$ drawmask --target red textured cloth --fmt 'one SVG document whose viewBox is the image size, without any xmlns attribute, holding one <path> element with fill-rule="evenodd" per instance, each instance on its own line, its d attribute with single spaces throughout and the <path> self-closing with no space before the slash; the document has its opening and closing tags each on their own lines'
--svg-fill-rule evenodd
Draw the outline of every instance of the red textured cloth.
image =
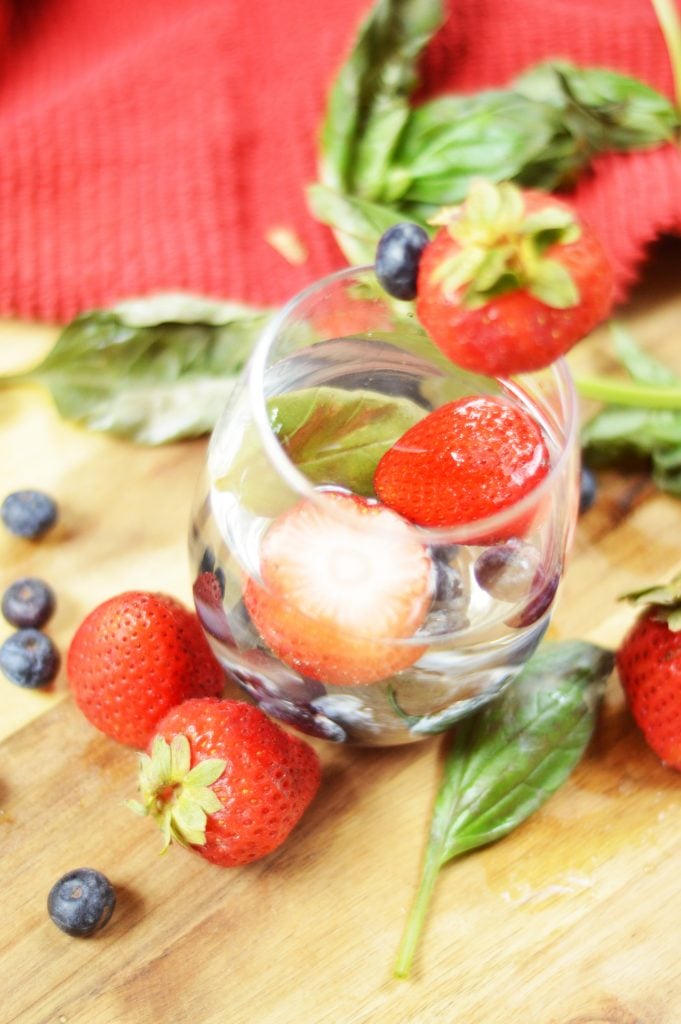
<svg viewBox="0 0 681 1024">
<path fill-rule="evenodd" d="M 247 0 L 0 0 L 0 314 L 62 322 L 87 309 L 158 289 L 180 289 L 260 304 L 277 304 L 312 279 L 345 263 L 328 229 L 314 221 L 306 206 L 304 188 L 316 175 L 317 135 L 330 82 L 352 44 L 359 22 L 370 8 L 369 0 Z M 672 75 L 664 43 L 649 0 L 456 0 L 452 0 L 448 21 L 425 55 L 424 94 L 501 85 L 536 60 L 558 56 L 634 74 L 672 97 Z M 672 146 L 649 153 L 603 158 L 578 187 L 577 204 L 604 239 L 614 262 L 621 297 L 634 279 L 648 243 L 661 232 L 678 232 L 681 225 L 681 156 Z M 295 231 L 309 252 L 305 263 L 292 267 L 265 239 L 277 225 Z"/>
</svg>

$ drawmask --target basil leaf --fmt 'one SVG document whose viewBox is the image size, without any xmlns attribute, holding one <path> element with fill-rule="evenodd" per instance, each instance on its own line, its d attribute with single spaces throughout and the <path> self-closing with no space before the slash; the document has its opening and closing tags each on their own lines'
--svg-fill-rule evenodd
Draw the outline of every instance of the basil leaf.
<svg viewBox="0 0 681 1024">
<path fill-rule="evenodd" d="M 287 455 L 307 478 L 315 485 L 331 484 L 347 488 L 360 495 L 371 496 L 373 492 L 373 477 L 378 460 L 411 426 L 425 415 L 425 409 L 406 398 L 388 396 L 374 392 L 319 386 L 269 398 L 268 409 L 271 427 Z M 290 493 L 283 488 L 276 470 L 263 449 L 255 426 L 250 424 L 238 452 L 228 469 L 214 481 L 216 489 L 237 494 L 242 505 L 256 515 L 271 516 L 278 514 L 290 501 Z"/>
<path fill-rule="evenodd" d="M 425 203 L 435 207 L 460 202 L 468 193 L 471 183 L 483 173 L 491 181 L 509 180 L 517 176 L 529 160 L 539 158 L 551 140 L 554 131 L 551 117 L 537 117 L 534 103 L 520 96 L 499 90 L 480 93 L 472 97 L 444 96 L 426 103 L 415 109 L 406 125 L 393 161 L 387 171 L 381 197 L 384 202 Z"/>
<path fill-rule="evenodd" d="M 581 439 L 585 460 L 594 467 L 614 467 L 622 469 L 649 468 L 656 487 L 670 494 L 681 497 L 681 379 L 667 367 L 644 351 L 622 324 L 611 322 L 610 329 L 617 357 L 637 384 L 624 384 L 613 377 L 591 379 L 590 384 L 596 386 L 597 396 L 606 401 L 606 406 L 583 425 Z M 662 399 L 676 398 L 676 408 L 656 407 L 656 400 L 662 405 Z M 617 404 L 630 399 L 633 388 L 640 404 Z M 578 389 L 585 382 L 577 380 Z"/>
<path fill-rule="evenodd" d="M 334 228 L 342 224 L 342 231 L 337 233 L 338 241 L 349 263 L 357 265 L 373 264 L 377 240 L 388 228 L 402 220 L 403 216 L 399 210 L 365 200 L 349 194 L 339 192 L 320 183 L 317 183 L 307 188 L 307 202 L 312 213 L 320 222 Z M 427 227 L 424 221 L 422 227 Z"/>
<path fill-rule="evenodd" d="M 444 19 L 442 0 L 378 0 L 360 27 L 353 49 L 337 76 L 330 93 L 327 112 L 321 131 L 321 181 L 339 192 L 355 193 L 369 199 L 374 198 L 373 190 L 382 180 L 384 169 L 409 112 L 408 99 L 417 84 L 416 64 L 421 52 Z"/>
<path fill-rule="evenodd" d="M 613 339 L 616 354 L 622 364 L 634 379 L 644 384 L 659 385 L 663 386 L 681 384 L 681 378 L 647 353 L 638 345 L 633 336 L 624 326 L 616 321 L 611 321 L 610 326 L 610 332 Z"/>
<path fill-rule="evenodd" d="M 598 153 L 644 148 L 672 141 L 679 132 L 679 114 L 669 99 L 638 80 L 607 69 L 577 67 L 565 61 L 545 62 L 527 71 L 505 89 L 485 90 L 471 96 L 445 95 L 411 107 L 410 102 L 418 84 L 418 59 L 445 17 L 441 0 L 378 0 L 360 28 L 355 44 L 332 87 L 321 134 L 319 182 L 307 191 L 312 214 L 331 227 L 343 252 L 351 262 L 371 262 L 381 233 L 394 222 L 407 219 L 426 224 L 439 208 L 463 201 L 474 178 L 516 182 L 549 190 L 570 184 Z"/>
<path fill-rule="evenodd" d="M 642 148 L 673 140 L 679 126 L 678 113 L 667 97 L 635 78 L 603 68 L 579 68 L 565 61 L 553 61 L 540 64 L 521 75 L 514 83 L 515 90 L 529 99 L 548 104 L 556 108 L 574 136 L 588 141 L 594 151 Z"/>
<path fill-rule="evenodd" d="M 253 346 L 271 312 L 236 303 L 220 302 L 182 294 L 168 294 L 127 301 L 109 310 L 97 310 L 78 317 L 66 326 L 42 363 L 23 374 L 0 378 L 1 385 L 37 382 L 49 388 L 60 415 L 89 428 L 150 445 L 201 435 L 212 429 Z"/>
<path fill-rule="evenodd" d="M 401 977 L 408 975 L 439 870 L 450 859 L 504 837 L 544 803 L 559 788 L 582 757 L 592 735 L 605 683 L 613 668 L 613 653 L 579 640 L 541 646 L 506 692 L 494 703 L 457 725 L 444 765 L 442 781 L 435 802 L 419 890 L 409 916 L 394 971 Z"/>
</svg>

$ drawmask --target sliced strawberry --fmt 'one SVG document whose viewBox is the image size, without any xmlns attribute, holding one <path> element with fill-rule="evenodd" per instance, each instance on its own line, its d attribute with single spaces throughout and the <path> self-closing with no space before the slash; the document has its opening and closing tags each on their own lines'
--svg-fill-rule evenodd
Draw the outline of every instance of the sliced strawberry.
<svg viewBox="0 0 681 1024">
<path fill-rule="evenodd" d="M 475 522 L 509 508 L 532 491 L 548 473 L 550 462 L 548 449 L 539 426 L 522 409 L 503 398 L 475 395 L 445 404 L 425 417 L 407 431 L 379 461 L 374 477 L 375 492 L 381 501 L 407 519 L 424 527 L 454 527 Z M 493 535 L 472 535 L 466 540 L 478 543 L 496 541 L 519 535 L 528 525 L 527 515 L 494 530 Z"/>
<path fill-rule="evenodd" d="M 367 684 L 381 680 L 417 661 L 425 647 L 408 642 L 424 620 L 432 595 L 432 563 L 424 546 L 413 536 L 410 528 L 393 512 L 352 495 L 328 491 L 313 500 L 304 500 L 278 518 L 269 529 L 262 544 L 261 562 L 262 585 L 250 579 L 243 598 L 256 628 L 277 657 L 306 676 L 337 685 Z"/>
</svg>

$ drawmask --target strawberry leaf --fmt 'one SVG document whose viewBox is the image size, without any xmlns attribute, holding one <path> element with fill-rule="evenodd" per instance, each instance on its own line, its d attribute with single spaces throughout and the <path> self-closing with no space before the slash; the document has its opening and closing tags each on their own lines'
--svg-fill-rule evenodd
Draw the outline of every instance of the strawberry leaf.
<svg viewBox="0 0 681 1024">
<path fill-rule="evenodd" d="M 547 306 L 562 309 L 574 306 L 579 302 L 579 292 L 572 278 L 566 268 L 556 260 L 544 258 L 537 263 L 534 269 L 529 289 L 532 294 Z"/>
</svg>

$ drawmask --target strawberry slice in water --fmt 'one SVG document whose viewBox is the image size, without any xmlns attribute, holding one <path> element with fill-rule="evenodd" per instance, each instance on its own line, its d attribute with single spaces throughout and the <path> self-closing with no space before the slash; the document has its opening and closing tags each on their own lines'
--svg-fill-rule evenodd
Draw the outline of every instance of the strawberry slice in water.
<svg viewBox="0 0 681 1024">
<path fill-rule="evenodd" d="M 338 685 L 368 684 L 379 681 L 416 662 L 426 648 L 410 640 L 423 622 L 431 602 L 434 576 L 428 552 L 401 518 L 386 508 L 346 493 L 327 491 L 297 504 L 275 520 L 263 539 L 261 554 L 261 582 L 249 580 L 243 597 L 254 625 L 269 647 L 281 660 L 307 677 Z"/>
</svg>

